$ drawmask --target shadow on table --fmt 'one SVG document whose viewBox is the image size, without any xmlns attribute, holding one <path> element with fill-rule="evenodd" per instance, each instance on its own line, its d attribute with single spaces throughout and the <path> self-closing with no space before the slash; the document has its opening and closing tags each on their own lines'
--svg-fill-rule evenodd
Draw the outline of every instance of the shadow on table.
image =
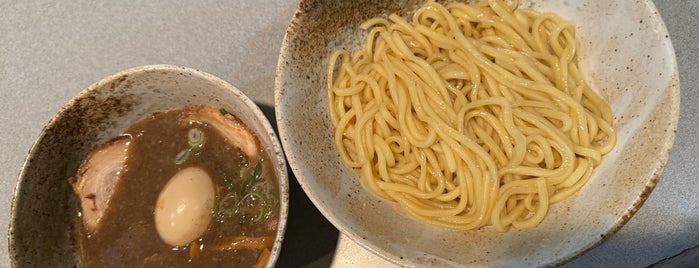
<svg viewBox="0 0 699 268">
<path fill-rule="evenodd" d="M 277 263 L 276 267 L 329 267 L 333 259 L 338 240 L 339 232 L 317 209 L 303 191 L 291 169 L 287 166 L 289 181 L 290 198 L 289 203 L 289 214 L 284 242 Z M 268 119 L 277 133 L 276 118 L 274 108 L 268 105 L 257 103 L 260 108 Z"/>
</svg>

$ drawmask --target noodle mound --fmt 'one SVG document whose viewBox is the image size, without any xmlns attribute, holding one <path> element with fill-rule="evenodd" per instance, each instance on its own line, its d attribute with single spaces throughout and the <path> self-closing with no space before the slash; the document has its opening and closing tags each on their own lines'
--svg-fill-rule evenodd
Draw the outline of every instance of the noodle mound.
<svg viewBox="0 0 699 268">
<path fill-rule="evenodd" d="M 374 18 L 360 25 L 369 31 L 365 47 L 351 56 L 344 50 L 335 51 L 330 57 L 326 76 L 328 104 L 337 149 L 345 164 L 360 171 L 363 184 L 380 197 L 397 202 L 402 209 L 419 221 L 451 229 L 466 230 L 492 225 L 497 231 L 534 228 L 544 219 L 550 205 L 573 195 L 589 180 L 593 169 L 616 144 L 610 107 L 583 81 L 575 59 L 575 27 L 554 14 L 517 9 L 518 2 L 507 4 L 500 0 L 491 0 L 472 5 L 457 3 L 443 5 L 430 1 L 418 8 L 409 22 L 393 13 L 388 19 Z"/>
</svg>

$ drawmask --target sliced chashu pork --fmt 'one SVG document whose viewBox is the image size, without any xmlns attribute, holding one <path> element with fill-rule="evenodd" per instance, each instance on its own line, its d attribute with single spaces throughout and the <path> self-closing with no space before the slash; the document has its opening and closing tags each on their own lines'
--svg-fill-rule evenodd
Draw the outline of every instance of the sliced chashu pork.
<svg viewBox="0 0 699 268">
<path fill-rule="evenodd" d="M 79 199 L 81 207 L 82 219 L 85 229 L 88 233 L 92 233 L 98 229 L 103 214 L 108 206 L 116 186 L 120 180 L 123 167 L 129 152 L 129 145 L 131 141 L 131 137 L 126 135 L 122 135 L 100 145 L 93 150 L 82 163 L 77 173 L 76 177 L 71 178 L 69 181 L 76 195 Z"/>
<path fill-rule="evenodd" d="M 239 119 L 232 115 L 227 113 L 224 115 L 221 111 L 208 106 L 200 105 L 187 105 L 184 109 L 179 119 L 180 125 L 185 126 L 194 123 L 199 123 L 206 124 L 216 130 L 219 134 L 223 136 L 226 142 L 234 146 L 239 148 L 247 155 L 249 159 L 258 159 L 260 152 L 260 145 L 258 140 L 252 132 Z"/>
</svg>

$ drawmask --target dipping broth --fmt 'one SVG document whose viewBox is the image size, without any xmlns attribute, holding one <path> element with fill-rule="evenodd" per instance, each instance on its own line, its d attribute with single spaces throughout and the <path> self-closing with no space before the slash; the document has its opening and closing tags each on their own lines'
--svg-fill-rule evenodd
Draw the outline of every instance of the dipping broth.
<svg viewBox="0 0 699 268">
<path fill-rule="evenodd" d="M 279 194 L 277 180 L 269 157 L 259 146 L 259 141 L 240 121 L 223 110 L 202 106 L 188 106 L 181 110 L 155 113 L 130 126 L 124 134 L 96 148 L 83 163 L 75 178 L 71 178 L 71 183 L 82 204 L 77 235 L 82 264 L 86 267 L 232 267 L 247 267 L 264 266 L 272 248 L 279 218 Z M 104 164 L 95 162 L 101 158 L 113 164 L 103 172 L 102 178 L 85 177 L 99 169 L 91 166 Z M 122 144 L 114 150 L 117 156 L 103 157 L 114 144 Z"/>
</svg>

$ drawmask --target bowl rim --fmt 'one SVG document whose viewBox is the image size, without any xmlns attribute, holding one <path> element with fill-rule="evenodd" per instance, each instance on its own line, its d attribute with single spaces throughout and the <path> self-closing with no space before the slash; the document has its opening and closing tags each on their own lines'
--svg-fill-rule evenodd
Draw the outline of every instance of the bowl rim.
<svg viewBox="0 0 699 268">
<path fill-rule="evenodd" d="M 301 187 L 316 207 L 332 224 L 352 241 L 366 250 L 392 263 L 402 266 L 412 266 L 417 265 L 406 258 L 401 258 L 383 249 L 370 240 L 362 238 L 357 232 L 345 226 L 342 219 L 335 216 L 329 207 L 325 206 L 320 198 L 303 177 L 306 173 L 299 166 L 298 161 L 304 161 L 293 154 L 294 147 L 291 140 L 287 139 L 289 130 L 284 120 L 285 106 L 279 104 L 284 101 L 283 96 L 287 90 L 283 85 L 283 73 L 288 72 L 284 64 L 291 56 L 293 52 L 289 48 L 293 38 L 297 38 L 293 33 L 304 24 L 300 22 L 309 11 L 304 7 L 313 6 L 307 2 L 316 2 L 323 0 L 301 0 L 301 1 L 290 22 L 283 40 L 277 65 L 275 79 L 275 108 L 278 130 L 290 166 Z M 668 36 L 667 41 L 671 56 L 668 60 L 673 72 L 672 77 L 666 87 L 669 98 L 670 106 L 674 108 L 668 115 L 672 119 L 668 124 L 668 129 L 673 129 L 659 142 L 662 153 L 654 163 L 651 177 L 646 180 L 645 187 L 627 208 L 618 215 L 612 226 L 593 243 L 585 245 L 570 253 L 544 264 L 548 266 L 557 266 L 565 264 L 595 248 L 606 241 L 629 221 L 642 206 L 654 189 L 670 156 L 671 149 L 674 143 L 679 120 L 680 102 L 680 88 L 679 73 L 674 48 Z M 662 30 L 663 35 L 668 34 L 667 28 L 652 0 L 643 0 L 637 4 L 643 6 L 651 14 L 651 18 L 657 23 L 656 29 Z"/>
<path fill-rule="evenodd" d="M 80 100 L 88 97 L 98 91 L 104 85 L 128 75 L 157 71 L 176 72 L 185 72 L 207 80 L 228 91 L 234 95 L 244 103 L 246 108 L 262 126 L 266 133 L 256 133 L 256 135 L 264 134 L 270 137 L 271 144 L 270 157 L 275 157 L 279 163 L 275 167 L 279 175 L 277 179 L 279 188 L 280 199 L 279 210 L 279 220 L 271 254 L 265 267 L 273 267 L 280 254 L 288 222 L 289 196 L 289 187 L 286 157 L 278 136 L 271 124 L 270 120 L 264 114 L 258 105 L 248 96 L 235 86 L 212 74 L 198 69 L 174 64 L 154 64 L 133 67 L 119 71 L 100 79 L 82 90 L 74 96 L 55 113 L 43 127 L 38 136 L 33 142 L 20 170 L 14 186 L 10 207 L 10 217 L 7 232 L 9 257 L 11 267 L 17 267 L 17 242 L 14 234 L 17 227 L 18 214 L 16 204 L 23 187 L 27 170 L 48 130 L 55 128 L 56 124 L 68 113 L 69 108 L 75 105 Z"/>
</svg>

